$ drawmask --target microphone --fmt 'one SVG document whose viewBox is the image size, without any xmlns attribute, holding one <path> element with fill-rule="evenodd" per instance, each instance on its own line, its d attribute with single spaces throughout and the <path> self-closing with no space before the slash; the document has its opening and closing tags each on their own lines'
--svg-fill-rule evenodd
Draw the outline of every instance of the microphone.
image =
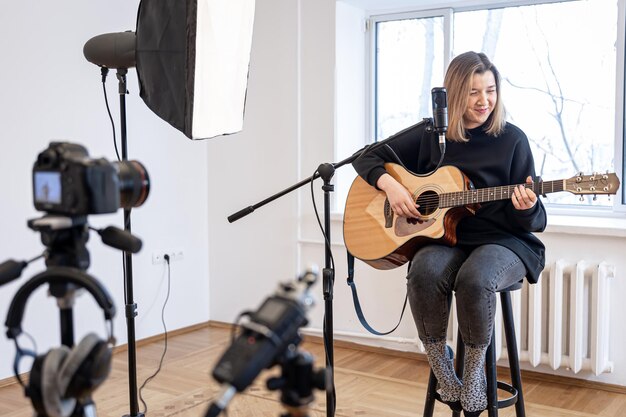
<svg viewBox="0 0 626 417">
<path fill-rule="evenodd" d="M 436 87 L 431 90 L 434 126 L 434 131 L 439 134 L 439 145 L 443 152 L 445 148 L 445 134 L 447 131 L 448 124 L 447 103 L 447 90 L 443 87 Z"/>
<path fill-rule="evenodd" d="M 112 68 L 118 69 L 123 68 L 128 69 L 136 66 L 135 56 L 136 36 L 134 32 L 126 31 L 127 32 L 110 33 L 99 35 L 92 38 L 85 43 L 83 50 L 85 58 L 90 62 L 101 67 Z"/>
<path fill-rule="evenodd" d="M 4 262 L 0 265 L 0 286 L 8 283 L 20 277 L 23 270 L 27 265 L 27 261 L 16 261 L 12 259 Z"/>
<path fill-rule="evenodd" d="M 20 277 L 22 272 L 30 263 L 35 261 L 46 255 L 45 251 L 44 253 L 26 261 L 18 261 L 11 259 L 4 262 L 0 265 L 0 286 L 4 285 Z"/>
<path fill-rule="evenodd" d="M 142 241 L 127 231 L 117 228 L 113 226 L 109 226 L 104 229 L 93 229 L 101 236 L 102 242 L 109 246 L 126 252 L 137 253 L 141 250 L 142 245 Z"/>
</svg>

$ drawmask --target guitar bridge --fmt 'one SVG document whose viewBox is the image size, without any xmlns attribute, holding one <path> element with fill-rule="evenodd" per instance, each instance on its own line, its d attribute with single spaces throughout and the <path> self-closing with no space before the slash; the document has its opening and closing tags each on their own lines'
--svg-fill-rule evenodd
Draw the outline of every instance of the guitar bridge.
<svg viewBox="0 0 626 417">
<path fill-rule="evenodd" d="M 391 228 L 393 224 L 393 214 L 394 216 L 393 210 L 392 210 L 388 199 L 386 197 L 384 204 L 385 229 L 386 228 Z"/>
</svg>

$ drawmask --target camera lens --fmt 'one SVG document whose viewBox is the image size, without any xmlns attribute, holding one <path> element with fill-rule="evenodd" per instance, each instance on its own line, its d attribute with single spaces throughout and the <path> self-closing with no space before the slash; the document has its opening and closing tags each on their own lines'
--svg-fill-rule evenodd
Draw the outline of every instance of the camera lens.
<svg viewBox="0 0 626 417">
<path fill-rule="evenodd" d="M 129 209 L 133 207 L 138 207 L 142 205 L 149 195 L 150 183 L 148 173 L 144 166 L 138 161 L 126 161 L 116 162 L 118 172 L 118 176 L 120 188 L 120 208 Z"/>
</svg>

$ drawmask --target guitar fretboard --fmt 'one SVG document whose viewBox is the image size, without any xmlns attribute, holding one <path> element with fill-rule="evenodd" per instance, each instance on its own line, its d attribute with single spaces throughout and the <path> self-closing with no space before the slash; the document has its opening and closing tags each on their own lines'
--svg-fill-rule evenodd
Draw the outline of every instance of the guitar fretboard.
<svg viewBox="0 0 626 417">
<path fill-rule="evenodd" d="M 505 186 L 501 186 L 446 193 L 439 194 L 439 207 L 443 208 L 460 206 L 477 203 L 509 199 L 518 185 L 509 185 Z M 527 188 L 532 189 L 538 195 L 543 195 L 549 193 L 565 191 L 565 180 L 555 180 L 535 183 L 531 184 L 520 184 Z"/>
</svg>

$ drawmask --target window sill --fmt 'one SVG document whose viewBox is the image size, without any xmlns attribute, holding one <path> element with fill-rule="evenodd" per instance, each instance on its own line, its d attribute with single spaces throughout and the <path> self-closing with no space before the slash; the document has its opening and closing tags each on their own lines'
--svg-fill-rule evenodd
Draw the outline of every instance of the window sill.
<svg viewBox="0 0 626 417">
<path fill-rule="evenodd" d="M 577 215 L 552 214 L 548 211 L 548 224 L 544 233 L 553 233 L 600 236 L 617 237 L 626 237 L 626 219 L 622 216 L 618 217 L 605 215 L 590 214 L 585 216 Z"/>
</svg>

